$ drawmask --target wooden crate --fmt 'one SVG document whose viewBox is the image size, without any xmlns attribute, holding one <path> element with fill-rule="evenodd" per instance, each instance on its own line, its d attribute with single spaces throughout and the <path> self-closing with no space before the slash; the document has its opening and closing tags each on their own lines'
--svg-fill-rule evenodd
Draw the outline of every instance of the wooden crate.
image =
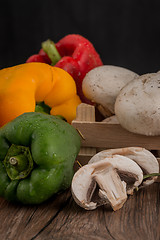
<svg viewBox="0 0 160 240">
<path fill-rule="evenodd" d="M 126 130 L 119 125 L 121 124 L 115 123 L 110 124 L 103 121 L 96 121 L 95 107 L 87 104 L 82 103 L 78 106 L 77 111 L 76 119 L 72 121 L 72 125 L 77 129 L 81 136 L 81 149 L 77 158 L 78 161 L 83 165 L 87 163 L 91 157 L 101 150 L 114 148 L 133 147 L 143 147 L 149 150 L 155 151 L 160 150 L 160 136 L 146 136 L 132 133 Z M 157 158 L 159 162 L 159 158 Z"/>
</svg>

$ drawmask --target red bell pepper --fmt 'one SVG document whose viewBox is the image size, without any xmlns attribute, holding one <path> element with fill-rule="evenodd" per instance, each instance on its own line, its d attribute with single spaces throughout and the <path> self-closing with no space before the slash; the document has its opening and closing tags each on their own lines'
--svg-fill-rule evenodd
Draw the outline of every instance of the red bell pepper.
<svg viewBox="0 0 160 240">
<path fill-rule="evenodd" d="M 103 64 L 99 55 L 90 41 L 80 35 L 76 34 L 71 34 L 66 36 L 59 41 L 55 44 L 52 41 L 48 40 L 43 43 L 42 44 L 42 48 L 39 53 L 39 55 L 45 59 L 50 59 L 52 63 L 49 63 L 57 67 L 59 67 L 63 69 L 69 73 L 74 79 L 76 83 L 77 88 L 77 92 L 82 102 L 88 103 L 92 103 L 83 95 L 82 88 L 82 82 L 87 72 L 96 67 L 103 65 Z M 26 61 L 29 62 L 31 57 Z M 31 60 L 32 61 L 35 59 L 33 58 Z"/>
<path fill-rule="evenodd" d="M 27 61 L 27 63 L 34 62 L 39 62 L 46 63 L 46 61 L 43 56 L 42 56 L 39 54 L 35 54 L 31 56 L 27 59 L 26 63 Z"/>
</svg>

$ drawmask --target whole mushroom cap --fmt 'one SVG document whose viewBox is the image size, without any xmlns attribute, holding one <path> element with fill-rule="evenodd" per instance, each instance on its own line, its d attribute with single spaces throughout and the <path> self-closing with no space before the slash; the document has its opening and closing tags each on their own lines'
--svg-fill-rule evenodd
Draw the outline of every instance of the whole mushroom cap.
<svg viewBox="0 0 160 240">
<path fill-rule="evenodd" d="M 95 68 L 88 72 L 83 80 L 82 87 L 83 92 L 86 97 L 93 102 L 99 104 L 103 109 L 101 113 L 105 116 L 105 109 L 107 113 L 106 117 L 109 111 L 112 114 L 114 114 L 114 106 L 116 98 L 119 92 L 125 85 L 136 77 L 138 77 L 139 76 L 135 73 L 127 69 L 121 67 L 109 65 L 104 65 Z"/>
<path fill-rule="evenodd" d="M 122 89 L 117 97 L 115 104 L 115 113 L 121 126 L 131 132 L 140 134 L 153 136 L 160 135 L 160 72 L 158 73 L 153 73 L 145 74 L 135 79 L 129 83 Z"/>
</svg>

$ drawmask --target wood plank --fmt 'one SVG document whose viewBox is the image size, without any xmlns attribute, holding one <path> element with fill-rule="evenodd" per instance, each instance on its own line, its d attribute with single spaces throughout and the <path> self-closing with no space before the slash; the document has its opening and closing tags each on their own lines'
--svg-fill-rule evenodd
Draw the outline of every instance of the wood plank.
<svg viewBox="0 0 160 240">
<path fill-rule="evenodd" d="M 95 122 L 95 110 L 94 106 L 82 103 L 83 104 L 80 104 L 77 110 L 76 118 L 75 121 L 91 122 Z M 82 146 L 80 150 L 79 155 L 80 157 L 77 158 L 78 161 L 81 161 L 81 156 L 83 159 L 83 164 L 87 163 L 89 158 L 96 154 L 96 148 L 92 147 L 84 147 Z M 79 169 L 80 165 L 79 165 L 80 163 L 76 161 L 75 160 L 74 169 L 75 171 Z M 77 129 L 80 135 L 83 140 L 83 136 L 81 132 Z M 86 158 L 86 162 L 85 160 Z"/>
<path fill-rule="evenodd" d="M 143 147 L 149 150 L 160 150 L 160 136 L 146 136 L 132 133 L 122 128 L 115 117 L 116 116 L 112 116 L 108 122 L 108 118 L 100 122 L 95 122 L 96 117 L 95 116 L 95 107 L 87 104 L 82 103 L 78 106 L 76 119 L 72 121 L 72 125 L 80 132 L 81 138 L 81 143 L 82 147 L 77 157 L 77 162 L 76 160 L 74 168 L 76 172 L 81 166 L 82 166 L 88 163 L 88 162 L 96 153 L 105 149 L 117 148 L 130 147 Z M 160 180 L 160 176 L 157 181 L 158 183 Z M 160 165 L 159 158 L 158 160 Z"/>
<path fill-rule="evenodd" d="M 106 148 L 106 149 L 111 148 L 132 147 L 130 146 L 139 147 L 143 147 L 149 150 L 160 150 L 160 136 L 146 136 L 129 132 L 121 127 L 119 124 L 108 124 L 104 122 L 80 122 L 74 121 L 73 120 L 72 125 L 81 132 L 84 137 L 84 139 L 82 139 L 82 146 L 89 147 Z"/>
<path fill-rule="evenodd" d="M 0 198 L 0 237 L 4 240 L 24 240 L 28 239 L 37 240 L 50 240 L 54 239 L 59 240 L 80 240 L 84 239 L 95 240 L 129 240 L 135 239 L 138 240 L 152 240 L 150 239 L 159 240 L 160 238 L 160 230 L 159 232 L 160 220 L 159 210 L 160 204 L 160 183 L 156 183 L 148 187 L 141 189 L 132 196 L 129 196 L 127 201 L 119 211 L 113 212 L 112 208 L 101 207 L 92 211 L 87 211 L 79 207 L 74 201 L 71 195 L 70 188 L 63 193 L 56 195 L 45 203 L 38 206 L 25 206 L 18 204 L 12 204 L 5 201 L 4 199 Z"/>
</svg>

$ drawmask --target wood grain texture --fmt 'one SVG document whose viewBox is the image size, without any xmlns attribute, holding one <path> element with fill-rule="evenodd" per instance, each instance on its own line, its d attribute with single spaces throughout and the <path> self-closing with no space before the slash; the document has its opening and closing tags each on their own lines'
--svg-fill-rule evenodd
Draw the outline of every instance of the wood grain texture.
<svg viewBox="0 0 160 240">
<path fill-rule="evenodd" d="M 76 119 L 72 121 L 72 126 L 76 128 L 81 134 L 81 149 L 78 155 L 77 159 L 81 165 L 85 165 L 93 155 L 97 154 L 96 153 L 105 149 L 121 148 L 128 147 L 141 147 L 158 152 L 159 152 L 158 157 L 160 154 L 160 136 L 147 136 L 130 132 L 121 127 L 118 123 L 117 118 L 115 121 L 115 116 L 112 116 L 112 121 L 111 119 L 108 123 L 108 119 L 97 121 L 96 108 L 87 104 L 81 103 L 77 108 Z M 79 165 L 75 162 L 75 169 L 76 171 Z M 159 181 L 160 177 L 158 180 Z"/>
<path fill-rule="evenodd" d="M 133 147 L 134 146 L 139 147 L 137 146 L 143 147 L 149 150 L 160 150 L 160 136 L 146 136 L 138 134 L 131 133 L 124 129 L 118 124 L 108 124 L 104 122 L 82 122 L 74 121 L 73 120 L 72 125 L 81 132 L 84 137 L 84 139 L 82 139 L 82 146 L 90 147 L 109 148 Z"/>
<path fill-rule="evenodd" d="M 121 126 L 117 121 L 112 124 L 112 123 L 104 121 L 96 121 L 97 118 L 96 115 L 95 107 L 87 104 L 81 103 L 77 108 L 76 119 L 72 121 L 72 126 L 73 126 L 80 132 L 83 137 L 82 138 L 82 147 L 103 148 L 116 148 L 136 146 L 147 148 L 149 150 L 160 150 L 160 136 L 147 136 L 130 132 L 121 127 Z"/>
<path fill-rule="evenodd" d="M 91 122 L 95 122 L 95 107 L 87 104 L 81 103 L 78 108 L 76 116 L 76 121 Z M 92 157 L 92 156 L 96 154 L 96 148 L 90 147 L 83 147 L 82 145 L 79 153 L 79 156 L 82 156 L 84 160 L 85 157 L 87 157 L 87 159 Z M 82 136 L 80 131 L 79 134 L 80 134 L 82 139 L 83 139 L 83 134 Z M 77 168 L 74 169 L 77 170 Z"/>
<path fill-rule="evenodd" d="M 30 239 L 41 240 L 50 240 L 54 239 L 59 240 L 81 240 L 85 239 L 90 240 L 135 240 L 160 240 L 160 183 L 154 183 L 154 184 L 146 188 L 141 189 L 132 196 L 129 196 L 127 201 L 119 211 L 113 212 L 111 208 L 99 207 L 98 209 L 91 211 L 87 211 L 79 207 L 74 201 L 71 194 L 70 189 L 60 194 L 55 196 L 45 203 L 38 206 L 26 206 L 9 203 L 0 197 L 0 239 L 7 240 L 26 240 Z"/>
</svg>

